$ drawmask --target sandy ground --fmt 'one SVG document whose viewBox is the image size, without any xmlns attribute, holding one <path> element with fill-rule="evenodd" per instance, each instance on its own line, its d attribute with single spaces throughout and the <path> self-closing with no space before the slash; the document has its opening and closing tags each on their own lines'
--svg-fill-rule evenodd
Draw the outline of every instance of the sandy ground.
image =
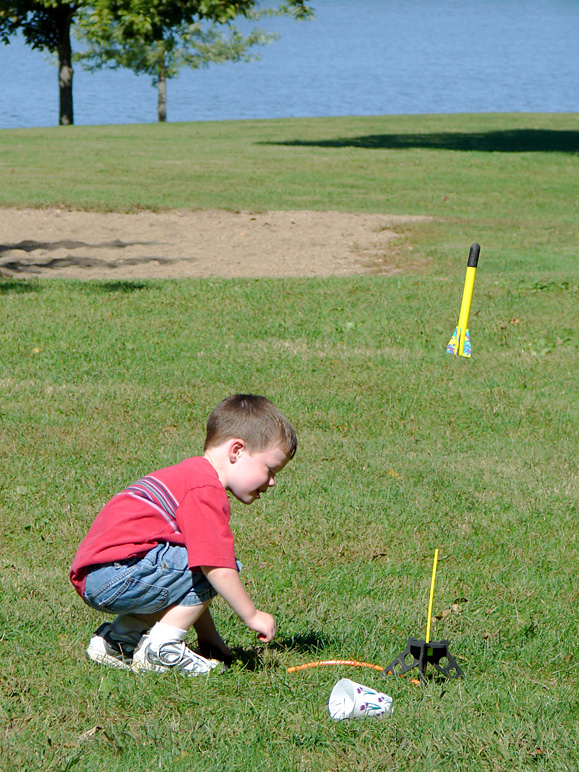
<svg viewBox="0 0 579 772">
<path fill-rule="evenodd" d="M 346 214 L 335 212 L 289 211 L 261 213 L 214 211 L 175 211 L 160 213 L 145 212 L 134 214 L 80 212 L 57 209 L 0 209 L 0 276 L 51 277 L 118 280 L 156 278 L 207 277 L 318 277 L 405 271 L 412 267 L 412 252 L 402 255 L 396 247 L 395 226 L 428 218 L 371 214 Z"/>
</svg>

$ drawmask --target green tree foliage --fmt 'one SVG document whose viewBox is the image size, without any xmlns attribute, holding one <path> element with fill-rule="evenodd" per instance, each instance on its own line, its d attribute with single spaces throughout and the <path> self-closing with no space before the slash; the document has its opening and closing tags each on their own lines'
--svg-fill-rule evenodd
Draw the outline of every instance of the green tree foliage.
<svg viewBox="0 0 579 772">
<path fill-rule="evenodd" d="M 168 22 L 147 25 L 142 18 L 131 17 L 120 21 L 109 11 L 104 13 L 102 8 L 88 8 L 80 14 L 76 35 L 88 46 L 75 57 L 88 70 L 127 68 L 138 74 L 148 74 L 158 90 L 158 121 L 166 121 L 166 81 L 175 77 L 183 67 L 198 69 L 217 63 L 249 61 L 259 57 L 250 51 L 257 46 L 264 45 L 279 37 L 256 27 L 245 35 L 226 19 L 218 22 L 202 19 L 196 22 L 181 21 L 168 26 Z M 248 10 L 243 15 L 253 22 L 265 16 L 293 13 L 291 9 L 283 6 L 276 9 Z"/>
<path fill-rule="evenodd" d="M 71 29 L 76 13 L 86 0 L 65 1 L 61 0 L 0 0 L 0 41 L 8 45 L 10 37 L 20 31 L 28 45 L 34 49 L 45 50 L 58 56 L 59 66 L 60 124 L 73 124 L 73 108 L 72 85 L 73 78 L 71 36 Z"/>
<path fill-rule="evenodd" d="M 90 19 L 90 36 L 95 55 L 93 66 L 97 61 L 95 42 L 99 39 L 104 52 L 111 52 L 113 66 L 128 66 L 138 72 L 152 73 L 152 62 L 157 63 L 156 82 L 163 76 L 163 60 L 165 64 L 165 77 L 181 66 L 203 66 L 200 59 L 205 57 L 205 63 L 245 58 L 250 47 L 267 42 L 266 34 L 257 29 L 245 37 L 232 28 L 229 36 L 218 34 L 214 24 L 228 25 L 239 15 L 250 16 L 258 10 L 259 0 L 0 0 L 0 41 L 7 44 L 12 36 L 20 32 L 29 46 L 57 55 L 59 63 L 60 125 L 74 123 L 72 82 L 73 78 L 71 32 L 76 23 L 86 33 L 86 20 Z M 281 12 L 290 13 L 297 18 L 307 18 L 312 12 L 306 0 L 286 0 L 280 6 Z M 142 47 L 148 47 L 153 51 L 147 65 Z M 135 51 L 129 55 L 130 41 L 134 41 Z M 202 20 L 209 24 L 204 29 L 198 25 Z M 127 58 L 120 62 L 121 50 Z"/>
</svg>

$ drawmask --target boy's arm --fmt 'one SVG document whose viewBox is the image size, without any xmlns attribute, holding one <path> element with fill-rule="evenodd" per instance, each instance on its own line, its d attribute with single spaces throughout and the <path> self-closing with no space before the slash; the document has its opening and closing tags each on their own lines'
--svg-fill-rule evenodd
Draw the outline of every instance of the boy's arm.
<svg viewBox="0 0 579 772">
<path fill-rule="evenodd" d="M 270 642 L 276 636 L 276 623 L 272 616 L 256 609 L 240 579 L 237 570 L 229 568 L 202 566 L 202 571 L 215 589 L 249 628 L 257 632 L 259 639 L 265 642 Z"/>
</svg>

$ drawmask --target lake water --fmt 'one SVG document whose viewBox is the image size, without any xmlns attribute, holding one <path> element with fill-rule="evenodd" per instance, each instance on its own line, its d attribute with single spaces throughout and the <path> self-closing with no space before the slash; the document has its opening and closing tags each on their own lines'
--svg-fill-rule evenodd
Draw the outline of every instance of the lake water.
<svg viewBox="0 0 579 772">
<path fill-rule="evenodd" d="M 168 84 L 168 121 L 187 121 L 289 117 L 472 112 L 579 112 L 579 2 L 575 0 L 347 0 L 311 0 L 317 16 L 313 22 L 295 22 L 290 19 L 269 19 L 260 26 L 280 33 L 282 38 L 261 50 L 262 61 L 214 66 L 206 70 L 186 71 Z M 17 38 L 9 46 L 0 45 L 0 129 L 57 125 L 58 121 L 57 70 L 44 54 L 29 49 Z M 156 92 L 148 77 L 137 77 L 127 71 L 84 72 L 77 64 L 74 79 L 75 124 L 82 125 L 156 122 Z"/>
</svg>

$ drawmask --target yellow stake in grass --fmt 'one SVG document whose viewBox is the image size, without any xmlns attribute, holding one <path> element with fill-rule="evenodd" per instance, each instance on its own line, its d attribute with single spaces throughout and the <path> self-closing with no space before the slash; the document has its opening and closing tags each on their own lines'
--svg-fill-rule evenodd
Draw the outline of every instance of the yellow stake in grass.
<svg viewBox="0 0 579 772">
<path fill-rule="evenodd" d="M 385 669 L 388 675 L 394 675 L 399 676 L 417 667 L 419 668 L 420 681 L 424 683 L 427 664 L 431 663 L 438 673 L 450 678 L 464 676 L 459 666 L 448 650 L 448 640 L 444 640 L 430 643 L 430 632 L 435 582 L 439 550 L 436 548 L 434 556 L 425 641 L 409 637 L 406 649 L 393 660 Z"/>
<path fill-rule="evenodd" d="M 468 325 L 476 272 L 480 250 L 480 246 L 476 243 L 471 245 L 468 259 L 467 268 L 459 318 L 457 326 L 446 349 L 447 353 L 467 357 L 471 357 L 471 346 Z"/>
<path fill-rule="evenodd" d="M 439 549 L 435 549 L 433 568 L 430 591 L 430 595 L 429 602 L 427 624 L 425 640 L 426 644 L 430 642 L 430 636 L 431 622 L 433 602 L 435 581 L 436 575 L 438 556 Z"/>
</svg>

